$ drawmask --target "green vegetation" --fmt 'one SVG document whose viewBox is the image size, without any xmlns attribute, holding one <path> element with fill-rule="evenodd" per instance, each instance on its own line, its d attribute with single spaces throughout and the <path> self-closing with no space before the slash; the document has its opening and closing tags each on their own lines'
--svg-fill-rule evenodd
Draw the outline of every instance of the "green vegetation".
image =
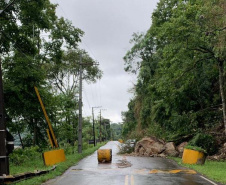
<svg viewBox="0 0 226 185">
<path fill-rule="evenodd" d="M 185 167 L 191 168 L 204 175 L 211 179 L 216 181 L 219 182 L 226 184 L 226 175 L 225 177 L 226 162 L 219 162 L 206 160 L 205 164 L 203 165 L 194 165 L 184 164 L 182 163 L 180 158 L 172 158 L 179 164 Z"/>
<path fill-rule="evenodd" d="M 118 124 L 114 123 L 112 124 L 111 125 L 111 129 L 112 135 L 111 136 L 112 140 L 117 141 L 115 140 L 119 140 L 121 137 L 122 128 L 122 124 Z"/>
<path fill-rule="evenodd" d="M 65 149 L 66 157 L 67 161 L 57 164 L 57 168 L 53 171 L 45 175 L 44 175 L 37 177 L 32 178 L 27 180 L 16 183 L 16 184 L 21 185 L 29 184 L 32 185 L 40 184 L 50 179 L 60 175 L 71 166 L 76 164 L 78 161 L 87 156 L 91 154 L 101 146 L 105 144 L 104 142 L 103 144 L 99 144 L 95 147 L 89 147 L 84 150 L 82 154 L 78 154 L 75 147 L 74 148 L 72 147 Z M 21 162 L 19 164 L 15 162 L 15 158 L 16 154 L 14 154 L 14 156 L 13 161 L 11 157 L 12 162 L 10 167 L 11 173 L 12 174 L 16 174 L 26 172 L 32 172 L 35 170 L 49 169 L 52 167 L 45 167 L 40 153 L 36 150 L 39 148 L 35 147 L 37 148 L 33 148 L 22 151 L 22 150 L 17 153 L 21 160 L 22 155 L 25 159 Z M 37 154 L 35 155 L 32 154 Z"/>
<path fill-rule="evenodd" d="M 186 145 L 185 148 L 187 149 L 194 150 L 200 152 L 202 152 L 206 154 L 207 152 L 207 151 L 200 147 L 188 145 Z"/>
<path fill-rule="evenodd" d="M 215 133 L 225 136 L 226 122 L 226 104 L 225 100 L 226 90 L 226 73 L 225 69 L 226 59 L 226 22 L 224 21 L 226 16 L 224 8 L 226 5 L 226 0 L 194 0 L 190 1 L 186 0 L 160 0 L 152 16 L 152 23 L 147 33 L 134 33 L 133 38 L 131 40 L 132 47 L 126 54 L 124 58 L 125 64 L 125 71 L 132 73 L 138 73 L 137 82 L 133 89 L 134 96 L 130 101 L 128 105 L 128 111 L 122 113 L 124 125 L 122 133 L 124 137 L 135 138 L 139 138 L 145 135 L 151 135 L 171 141 L 181 141 L 188 140 L 199 133 Z M 210 153 L 214 153 L 211 147 Z"/>
<path fill-rule="evenodd" d="M 190 149 L 194 149 L 198 151 L 201 151 L 208 154 L 209 155 L 211 155 L 217 152 L 216 143 L 215 139 L 210 135 L 206 134 L 202 134 L 198 133 L 198 134 L 194 136 L 192 140 L 191 139 L 186 147 L 186 148 Z"/>
<path fill-rule="evenodd" d="M 4 91 L 7 127 L 11 133 L 19 138 L 23 148 L 37 145 L 41 148 L 46 148 L 48 143 L 46 131 L 47 125 L 34 89 L 35 85 L 38 89 L 53 127 L 56 136 L 60 144 L 68 143 L 73 146 L 77 139 L 78 113 L 78 95 L 79 89 L 78 85 L 79 73 L 79 65 L 80 55 L 82 55 L 82 63 L 95 63 L 96 61 L 89 56 L 87 52 L 79 48 L 78 46 L 84 33 L 81 29 L 74 27 L 70 21 L 61 17 L 57 17 L 56 10 L 57 5 L 53 4 L 48 0 L 31 1 L 21 0 L 16 2 L 11 6 L 1 15 L 0 28 L 0 50 L 3 74 Z M 83 65 L 83 80 L 89 83 L 95 83 L 97 79 L 101 78 L 102 72 L 97 65 Z M 91 123 L 89 118 L 84 118 L 85 125 L 84 130 L 86 136 L 85 140 L 92 139 L 89 133 Z M 7 1 L 0 1 L 0 10 L 5 9 Z"/>
<path fill-rule="evenodd" d="M 42 157 L 42 153 L 39 150 L 41 149 L 36 146 L 37 147 L 32 147 L 23 149 L 19 149 L 15 150 L 14 151 L 11 155 L 10 153 L 10 174 L 13 175 L 20 173 L 27 172 L 33 172 L 34 170 L 43 169 L 49 169 L 44 165 Z"/>
</svg>

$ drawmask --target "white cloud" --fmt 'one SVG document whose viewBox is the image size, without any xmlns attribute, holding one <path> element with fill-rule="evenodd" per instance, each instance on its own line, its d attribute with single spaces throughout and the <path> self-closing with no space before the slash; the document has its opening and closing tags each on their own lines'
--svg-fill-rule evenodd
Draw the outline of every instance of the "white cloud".
<svg viewBox="0 0 226 185">
<path fill-rule="evenodd" d="M 121 122 L 121 111 L 127 110 L 127 105 L 133 94 L 128 93 L 128 89 L 132 87 L 132 82 L 135 82 L 135 77 L 128 74 L 124 71 L 124 63 L 122 58 L 130 48 L 129 40 L 134 32 L 143 32 L 147 31 L 151 24 L 151 15 L 156 6 L 158 0 L 52 0 L 53 3 L 59 3 L 59 6 L 57 10 L 58 15 L 63 16 L 72 21 L 73 25 L 83 30 L 85 33 L 81 46 L 88 51 L 90 55 L 100 63 L 100 68 L 103 70 L 104 74 L 103 78 L 96 84 L 84 84 L 84 93 L 83 97 L 84 107 L 84 111 L 83 115 L 87 116 L 91 116 L 91 106 L 103 106 L 101 107 L 108 110 L 103 112 L 102 116 L 109 119 L 113 122 Z M 98 110 L 95 110 L 95 115 L 98 115 Z"/>
</svg>

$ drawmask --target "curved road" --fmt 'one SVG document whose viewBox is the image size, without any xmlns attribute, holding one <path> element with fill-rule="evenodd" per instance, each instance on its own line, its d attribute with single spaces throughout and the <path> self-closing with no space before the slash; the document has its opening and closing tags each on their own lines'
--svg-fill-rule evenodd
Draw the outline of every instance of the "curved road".
<svg viewBox="0 0 226 185">
<path fill-rule="evenodd" d="M 66 171 L 63 175 L 55 179 L 50 180 L 42 185 L 217 185 L 217 184 L 196 173 L 195 171 L 186 169 L 178 166 L 177 164 L 168 159 L 162 158 L 123 156 L 117 155 L 119 148 L 120 143 L 116 141 L 112 141 L 100 148 L 105 149 L 112 149 L 112 163 L 98 164 L 97 157 L 97 152 L 86 158 L 80 161 L 77 165 L 73 166 Z"/>
</svg>

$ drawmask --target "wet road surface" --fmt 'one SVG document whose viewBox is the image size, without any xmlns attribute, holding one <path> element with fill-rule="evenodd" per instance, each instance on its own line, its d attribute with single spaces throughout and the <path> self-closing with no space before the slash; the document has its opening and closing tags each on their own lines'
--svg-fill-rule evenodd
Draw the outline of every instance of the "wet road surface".
<svg viewBox="0 0 226 185">
<path fill-rule="evenodd" d="M 97 157 L 97 152 L 90 156 L 80 161 L 77 165 L 73 166 L 66 171 L 63 175 L 54 179 L 50 180 L 42 185 L 217 185 L 217 183 L 212 182 L 198 174 L 197 175 L 195 171 L 186 169 L 178 166 L 177 164 L 168 159 L 163 158 L 141 157 L 123 156 L 117 155 L 119 148 L 120 143 L 116 141 L 111 141 L 100 149 L 112 149 L 112 163 L 98 164 Z"/>
</svg>

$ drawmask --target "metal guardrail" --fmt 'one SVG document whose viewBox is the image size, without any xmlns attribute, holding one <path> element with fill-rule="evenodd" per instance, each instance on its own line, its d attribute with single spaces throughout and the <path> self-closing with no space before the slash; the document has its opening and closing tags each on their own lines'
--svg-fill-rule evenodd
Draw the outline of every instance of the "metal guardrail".
<svg viewBox="0 0 226 185">
<path fill-rule="evenodd" d="M 94 140 L 89 140 L 88 143 L 90 144 L 94 144 Z M 100 143 L 100 140 L 98 139 L 96 139 L 96 143 Z"/>
</svg>

